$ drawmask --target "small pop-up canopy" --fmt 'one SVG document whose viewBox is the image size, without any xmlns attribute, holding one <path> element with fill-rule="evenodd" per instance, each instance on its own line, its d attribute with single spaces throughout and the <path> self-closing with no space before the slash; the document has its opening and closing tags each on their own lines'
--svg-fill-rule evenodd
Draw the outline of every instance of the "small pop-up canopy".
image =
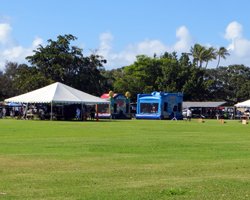
<svg viewBox="0 0 250 200">
<path fill-rule="evenodd" d="M 59 82 L 57 82 L 47 86 L 27 93 L 17 96 L 11 98 L 5 99 L 5 102 L 24 103 L 63 103 L 70 104 L 74 103 L 97 104 L 108 103 L 108 101 L 92 95 L 86 93 L 68 86 Z"/>
</svg>

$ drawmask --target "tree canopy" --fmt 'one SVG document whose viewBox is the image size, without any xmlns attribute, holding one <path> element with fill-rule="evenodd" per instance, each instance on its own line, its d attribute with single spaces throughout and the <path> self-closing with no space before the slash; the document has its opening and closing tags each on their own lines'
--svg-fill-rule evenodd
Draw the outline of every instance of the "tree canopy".
<svg viewBox="0 0 250 200">
<path fill-rule="evenodd" d="M 235 65 L 219 67 L 220 59 L 225 59 L 229 54 L 225 47 L 220 47 L 218 50 L 212 47 L 208 48 L 196 43 L 190 50 L 190 53 L 183 53 L 179 58 L 176 52 L 171 53 L 167 52 L 159 56 L 155 55 L 151 57 L 144 55 L 138 55 L 135 62 L 128 66 L 110 70 L 105 70 L 103 65 L 107 62 L 103 57 L 93 52 L 87 56 L 83 56 L 83 50 L 71 44 L 78 38 L 70 34 L 68 35 L 59 35 L 56 41 L 49 39 L 47 45 L 43 46 L 41 45 L 35 50 L 33 55 L 27 57 L 27 60 L 30 65 L 7 62 L 4 71 L 0 71 L 0 100 L 36 89 L 54 82 L 61 82 L 88 93 L 96 95 L 100 95 L 111 90 L 123 94 L 128 90 L 131 94 L 134 102 L 138 93 L 150 93 L 154 91 L 175 92 L 183 92 L 184 96 L 184 100 L 194 101 L 217 100 L 223 100 L 234 103 L 240 101 L 250 98 L 250 68 L 243 65 Z M 207 68 L 209 61 L 218 59 L 217 67 L 211 68 Z"/>
<path fill-rule="evenodd" d="M 48 40 L 48 44 L 44 46 L 40 45 L 34 52 L 34 54 L 26 58 L 31 65 L 14 63 L 8 62 L 5 67 L 5 71 L 0 73 L 0 81 L 4 82 L 3 87 L 4 85 L 7 91 L 1 90 L 1 99 L 36 89 L 54 82 L 61 82 L 78 89 L 95 95 L 100 95 L 102 91 L 107 89 L 107 83 L 105 77 L 101 74 L 104 69 L 103 64 L 107 62 L 100 55 L 93 53 L 88 56 L 84 56 L 80 48 L 71 45 L 72 42 L 77 39 L 74 35 L 65 35 L 63 36 L 59 35 L 56 40 Z"/>
<path fill-rule="evenodd" d="M 73 41 L 77 39 L 74 35 L 63 35 L 65 36 L 58 35 L 56 42 L 50 39 L 45 47 L 41 45 L 34 52 L 35 54 L 26 58 L 31 63 L 32 67 L 38 70 L 39 74 L 43 76 L 50 82 L 62 82 L 68 85 L 83 91 L 90 93 L 90 92 L 97 95 L 101 95 L 103 84 L 105 78 L 101 75 L 101 70 L 103 70 L 103 64 L 107 62 L 99 55 L 93 53 L 88 56 L 84 56 L 81 49 L 75 46 L 70 45 Z M 47 84 L 46 82 L 43 83 Z"/>
</svg>

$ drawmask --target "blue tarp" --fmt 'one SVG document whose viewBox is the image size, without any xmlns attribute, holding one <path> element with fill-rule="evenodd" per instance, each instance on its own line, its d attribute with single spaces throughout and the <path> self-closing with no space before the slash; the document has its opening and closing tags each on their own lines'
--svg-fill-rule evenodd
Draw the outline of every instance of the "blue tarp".
<svg viewBox="0 0 250 200">
<path fill-rule="evenodd" d="M 23 105 L 19 103 L 9 102 L 11 103 L 7 103 L 8 106 L 13 107 L 21 107 Z"/>
</svg>

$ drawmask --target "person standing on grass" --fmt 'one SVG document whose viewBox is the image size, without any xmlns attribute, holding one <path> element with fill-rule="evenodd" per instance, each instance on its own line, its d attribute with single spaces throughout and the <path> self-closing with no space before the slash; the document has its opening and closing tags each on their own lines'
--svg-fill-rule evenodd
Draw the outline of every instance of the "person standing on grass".
<svg viewBox="0 0 250 200">
<path fill-rule="evenodd" d="M 188 107 L 187 112 L 187 120 L 190 121 L 191 121 L 192 116 L 192 112 Z"/>
<path fill-rule="evenodd" d="M 78 107 L 76 110 L 76 119 L 79 120 L 80 120 L 81 111 Z"/>
<path fill-rule="evenodd" d="M 4 106 L 2 109 L 2 117 L 5 118 L 6 116 L 6 108 Z"/>
</svg>

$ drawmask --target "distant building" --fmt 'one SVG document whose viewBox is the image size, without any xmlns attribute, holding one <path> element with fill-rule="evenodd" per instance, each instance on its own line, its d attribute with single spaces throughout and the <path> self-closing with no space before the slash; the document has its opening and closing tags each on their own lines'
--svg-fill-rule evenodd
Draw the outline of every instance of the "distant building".
<svg viewBox="0 0 250 200">
<path fill-rule="evenodd" d="M 192 110 L 192 116 L 198 118 L 202 117 L 207 118 L 217 118 L 218 115 L 222 116 L 226 115 L 230 115 L 230 116 L 226 116 L 224 117 L 228 118 L 234 113 L 234 111 L 233 107 L 226 107 L 226 102 L 224 101 L 212 102 L 214 101 L 198 102 L 193 102 L 189 101 L 191 102 L 183 102 L 183 115 L 185 115 L 186 109 L 189 108 Z"/>
</svg>

